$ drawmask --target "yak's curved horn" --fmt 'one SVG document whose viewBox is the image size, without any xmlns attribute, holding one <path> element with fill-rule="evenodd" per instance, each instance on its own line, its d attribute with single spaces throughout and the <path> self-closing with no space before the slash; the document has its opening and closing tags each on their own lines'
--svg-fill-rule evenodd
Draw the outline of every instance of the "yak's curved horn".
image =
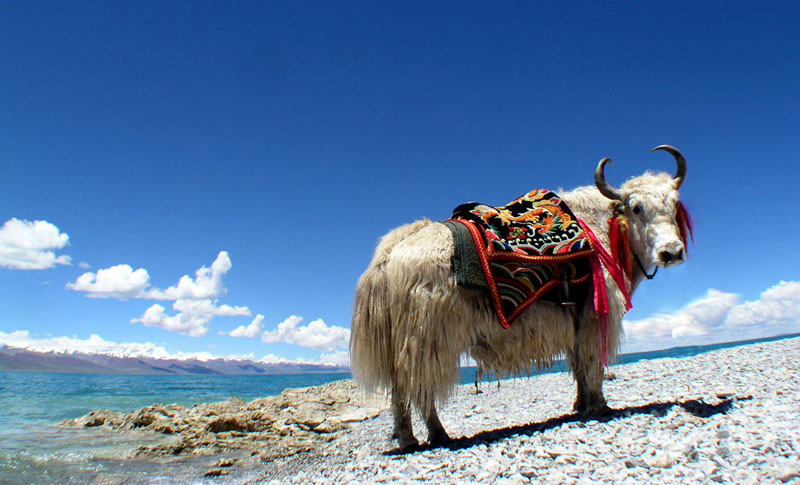
<svg viewBox="0 0 800 485">
<path fill-rule="evenodd" d="M 685 179 L 687 169 L 686 160 L 680 151 L 676 148 L 670 145 L 661 145 L 652 149 L 651 152 L 654 152 L 658 150 L 664 150 L 671 154 L 675 159 L 677 165 L 677 169 L 674 178 L 676 182 L 676 189 L 682 185 Z"/>
<path fill-rule="evenodd" d="M 604 173 L 604 167 L 606 163 L 614 163 L 608 158 L 603 158 L 597 165 L 594 176 L 596 185 L 599 191 L 606 197 L 612 200 L 617 200 L 621 201 L 622 197 L 618 189 L 615 188 L 606 181 Z"/>
</svg>

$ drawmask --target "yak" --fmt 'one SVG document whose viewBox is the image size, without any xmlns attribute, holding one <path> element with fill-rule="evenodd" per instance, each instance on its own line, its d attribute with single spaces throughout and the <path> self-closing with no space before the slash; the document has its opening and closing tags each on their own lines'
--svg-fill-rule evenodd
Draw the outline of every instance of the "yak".
<svg viewBox="0 0 800 485">
<path fill-rule="evenodd" d="M 677 193 L 686 177 L 686 160 L 679 150 L 667 144 L 653 148 L 671 153 L 677 164 L 676 174 L 646 172 L 615 188 L 605 180 L 605 165 L 611 161 L 604 157 L 595 168 L 593 186 L 578 187 L 559 196 L 593 234 L 601 252 L 614 253 L 611 243 L 625 245 L 632 257 L 621 285 L 606 265 L 598 271 L 599 279 L 573 291 L 574 306 L 565 306 L 556 301 L 542 299 L 529 306 L 508 326 L 500 325 L 488 293 L 459 286 L 453 269 L 454 235 L 445 224 L 424 219 L 394 229 L 380 239 L 370 264 L 357 283 L 351 329 L 351 368 L 356 381 L 364 391 L 390 391 L 394 424 L 392 436 L 403 450 L 419 446 L 411 425 L 412 405 L 426 423 L 429 445 L 442 445 L 450 440 L 435 410 L 449 399 L 459 382 L 459 365 L 464 354 L 473 357 L 480 370 L 502 375 L 518 375 L 551 365 L 556 359 L 565 358 L 578 390 L 573 411 L 585 416 L 610 414 L 602 389 L 606 357 L 614 360 L 623 338 L 622 317 L 629 307 L 629 297 L 652 268 L 677 266 L 686 259 L 686 230 L 692 229 Z M 605 315 L 601 315 L 593 303 L 599 288 L 606 298 Z M 615 241 L 611 230 L 614 219 L 624 224 L 623 241 Z M 605 327 L 597 323 L 605 317 Z"/>
</svg>

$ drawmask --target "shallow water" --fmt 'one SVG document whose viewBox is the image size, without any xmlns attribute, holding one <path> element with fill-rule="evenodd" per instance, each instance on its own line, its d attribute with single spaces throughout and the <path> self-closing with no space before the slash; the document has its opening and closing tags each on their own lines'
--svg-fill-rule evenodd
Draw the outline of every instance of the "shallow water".
<svg viewBox="0 0 800 485">
<path fill-rule="evenodd" d="M 94 410 L 103 408 L 123 412 L 158 403 L 190 406 L 196 403 L 218 402 L 234 396 L 249 400 L 278 394 L 286 388 L 314 386 L 350 377 L 349 373 L 241 376 L 167 376 L 63 374 L 6 372 L 0 374 L 0 484 L 75 483 L 203 483 L 203 474 L 219 457 L 183 457 L 157 460 L 129 459 L 139 446 L 156 444 L 177 438 L 136 432 L 115 433 L 102 429 L 67 429 L 56 426 L 62 420 L 76 418 Z M 225 478 L 226 483 L 243 481 L 255 471 L 237 469 Z"/>
<path fill-rule="evenodd" d="M 176 438 L 163 437 L 142 433 L 115 433 L 100 429 L 67 429 L 44 425 L 25 425 L 15 430 L 3 432 L 0 447 L 0 483 L 130 483 L 131 478 L 141 476 L 158 480 L 159 476 L 170 477 L 182 467 L 171 466 L 167 460 L 161 463 L 141 460 L 124 460 L 143 444 L 155 444 Z"/>
</svg>

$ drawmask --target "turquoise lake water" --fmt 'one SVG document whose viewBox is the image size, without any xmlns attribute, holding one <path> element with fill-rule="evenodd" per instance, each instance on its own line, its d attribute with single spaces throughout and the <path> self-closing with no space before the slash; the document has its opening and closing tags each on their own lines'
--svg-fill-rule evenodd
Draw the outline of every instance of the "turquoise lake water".
<svg viewBox="0 0 800 485">
<path fill-rule="evenodd" d="M 350 377 L 349 373 L 243 376 L 168 376 L 67 374 L 0 372 L 0 483 L 202 483 L 197 472 L 208 468 L 208 458 L 178 458 L 165 462 L 148 462 L 122 459 L 143 442 L 141 437 L 96 430 L 67 430 L 54 426 L 62 420 L 75 418 L 97 409 L 104 408 L 123 412 L 158 403 L 187 405 L 221 401 L 233 396 L 247 400 L 276 395 L 287 388 L 314 386 Z M 617 364 L 667 357 L 682 358 L 722 348 L 792 337 L 784 336 L 752 341 L 677 348 L 660 351 L 621 355 Z M 475 368 L 464 368 L 461 374 L 461 383 L 475 382 Z M 564 372 L 564 363 L 557 363 L 546 372 Z M 236 476 L 227 478 L 226 483 L 237 482 Z M 152 436 L 146 439 L 157 440 L 165 438 Z M 238 480 L 246 480 L 249 476 L 241 475 Z"/>
</svg>

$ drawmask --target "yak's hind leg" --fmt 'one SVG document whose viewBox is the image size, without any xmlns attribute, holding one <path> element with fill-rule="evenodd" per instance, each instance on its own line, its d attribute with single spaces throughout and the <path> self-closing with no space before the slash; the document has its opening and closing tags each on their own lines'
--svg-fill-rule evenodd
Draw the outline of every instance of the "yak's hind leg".
<svg viewBox="0 0 800 485">
<path fill-rule="evenodd" d="M 393 391 L 391 408 L 394 419 L 394 423 L 392 439 L 398 439 L 400 449 L 408 449 L 420 445 L 413 433 L 410 405 L 398 397 L 398 393 Z"/>
<path fill-rule="evenodd" d="M 428 431 L 428 443 L 435 446 L 442 445 L 450 441 L 450 439 L 439 419 L 438 414 L 434 405 L 433 404 L 426 418 L 426 424 Z"/>
<path fill-rule="evenodd" d="M 394 427 L 391 439 L 398 439 L 399 443 L 399 448 L 404 449 L 414 448 L 420 444 L 413 434 L 413 427 L 411 417 L 411 407 L 393 394 L 392 399 L 392 411 L 394 418 Z M 442 445 L 450 441 L 450 439 L 439 419 L 435 406 L 432 406 L 427 415 L 425 422 L 428 432 L 428 443 L 435 446 Z"/>
</svg>

